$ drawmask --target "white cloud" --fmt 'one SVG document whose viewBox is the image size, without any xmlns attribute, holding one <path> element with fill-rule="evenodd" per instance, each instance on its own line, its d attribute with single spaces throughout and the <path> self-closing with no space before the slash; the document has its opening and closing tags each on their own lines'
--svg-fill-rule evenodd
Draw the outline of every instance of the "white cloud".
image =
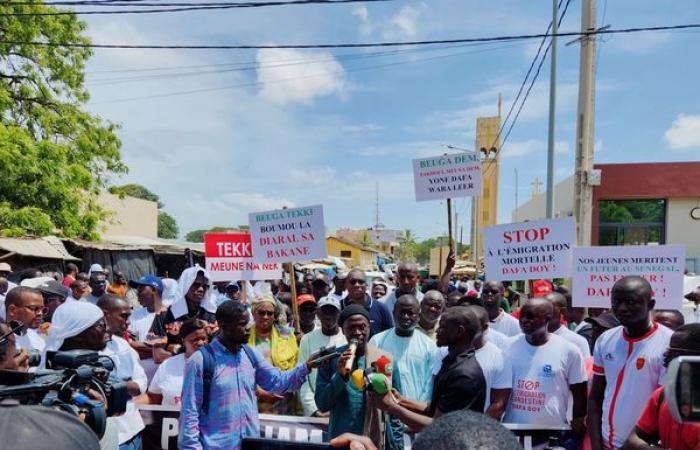
<svg viewBox="0 0 700 450">
<path fill-rule="evenodd" d="M 594 146 L 594 154 L 596 154 L 600 153 L 604 151 L 604 143 L 602 139 L 599 139 L 595 141 Z"/>
<path fill-rule="evenodd" d="M 422 11 L 426 7 L 425 3 L 418 6 L 406 5 L 401 8 L 398 13 L 393 16 L 390 20 L 390 23 L 399 30 L 406 36 L 415 36 L 417 32 L 417 22 L 421 15 Z"/>
<path fill-rule="evenodd" d="M 679 114 L 664 135 L 664 139 L 668 147 L 674 150 L 684 150 L 700 148 L 700 114 L 696 115 L 686 114 Z"/>
<path fill-rule="evenodd" d="M 408 159 L 411 158 L 426 157 L 448 151 L 443 147 L 443 143 L 432 141 L 416 141 L 414 142 L 408 142 L 391 144 L 374 146 L 367 147 L 359 150 L 359 154 L 363 156 L 375 157 L 400 156 Z"/>
<path fill-rule="evenodd" d="M 502 158 L 515 158 L 539 153 L 540 154 L 546 157 L 547 149 L 547 142 L 539 139 L 530 139 L 523 141 L 508 141 L 506 145 L 503 148 L 501 155 Z M 562 155 L 567 154 L 571 154 L 571 145 L 566 141 L 555 141 L 555 154 Z"/>
<path fill-rule="evenodd" d="M 372 123 L 365 123 L 363 124 L 350 124 L 341 126 L 341 131 L 349 133 L 366 133 L 380 131 L 385 129 L 385 127 L 381 125 Z"/>
<path fill-rule="evenodd" d="M 256 60 L 258 64 L 257 75 L 257 81 L 261 84 L 260 93 L 263 98 L 281 105 L 292 103 L 310 104 L 318 97 L 337 94 L 342 97 L 346 92 L 346 74 L 343 67 L 329 51 L 304 51 L 292 49 L 262 49 L 257 52 Z M 294 63 L 303 60 L 303 64 Z"/>
<path fill-rule="evenodd" d="M 369 17 L 369 12 L 366 6 L 362 5 L 357 7 L 352 10 L 351 14 L 354 16 L 359 18 L 360 22 L 360 33 L 366 36 L 370 35 L 373 29 L 373 25 Z"/>
<path fill-rule="evenodd" d="M 672 37 L 671 33 L 667 32 L 649 32 L 647 33 L 637 33 L 626 35 L 622 34 L 615 37 L 609 44 L 612 48 L 623 52 L 641 55 L 650 53 L 655 51 L 671 41 Z"/>
</svg>

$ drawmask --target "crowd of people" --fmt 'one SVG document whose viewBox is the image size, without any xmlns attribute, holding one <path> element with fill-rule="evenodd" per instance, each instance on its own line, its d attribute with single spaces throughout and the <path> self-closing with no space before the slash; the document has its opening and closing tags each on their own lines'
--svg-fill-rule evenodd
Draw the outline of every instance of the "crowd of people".
<svg viewBox="0 0 700 450">
<path fill-rule="evenodd" d="M 185 269 L 178 280 L 148 275 L 130 281 L 119 271 L 111 277 L 97 264 L 84 274 L 71 264 L 61 282 L 38 271 L 27 271 L 18 286 L 8 282 L 12 268 L 0 263 L 0 336 L 1 369 L 26 370 L 31 354 L 41 355 L 41 366 L 49 365 L 52 352 L 76 349 L 94 350 L 113 358 L 116 375 L 126 382 L 130 397 L 125 414 L 110 418 L 101 448 L 142 449 L 143 420 L 138 410 L 139 402 L 180 408 L 179 448 L 185 449 L 239 449 L 243 438 L 260 436 L 258 413 L 328 418 L 328 437 L 342 443 L 354 440 L 357 448 L 404 449 L 405 434 L 419 433 L 414 447 L 431 440 L 433 430 L 448 429 L 458 423 L 487 423 L 475 416 L 530 429 L 534 448 L 544 448 L 553 436 L 565 449 L 647 449 L 660 446 L 677 450 L 700 449 L 700 425 L 675 423 L 665 403 L 662 386 L 668 361 L 680 355 L 700 355 L 700 323 L 685 324 L 679 311 L 656 310 L 651 285 L 642 277 L 628 276 L 617 281 L 611 291 L 611 309 L 574 308 L 569 288 L 544 280 L 534 281 L 528 296 L 499 281 L 458 279 L 450 273 L 455 261 L 451 254 L 441 279 L 421 280 L 415 263 L 400 263 L 394 276 L 396 287 L 382 280 L 369 284 L 364 270 L 304 274 L 296 283 L 294 300 L 288 282 L 213 282 L 210 274 L 199 265 Z M 471 438 L 462 429 L 449 437 Z M 332 353 L 326 358 L 318 358 L 324 348 Z"/>
</svg>

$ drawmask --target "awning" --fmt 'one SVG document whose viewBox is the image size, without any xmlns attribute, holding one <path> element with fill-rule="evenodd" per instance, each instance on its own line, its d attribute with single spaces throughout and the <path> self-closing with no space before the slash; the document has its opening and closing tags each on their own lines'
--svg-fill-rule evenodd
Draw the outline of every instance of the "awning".
<svg viewBox="0 0 700 450">
<path fill-rule="evenodd" d="M 69 254 L 61 241 L 55 237 L 29 237 L 27 238 L 0 238 L 0 249 L 9 253 L 0 256 L 0 260 L 16 255 L 31 257 L 69 261 L 81 261 Z"/>
<path fill-rule="evenodd" d="M 98 250 L 117 251 L 146 250 L 151 250 L 156 253 L 175 254 L 182 254 L 188 248 L 197 254 L 204 255 L 204 244 L 162 239 L 137 236 L 116 236 L 102 235 L 99 241 L 95 241 L 75 240 L 71 242 L 80 247 Z"/>
</svg>

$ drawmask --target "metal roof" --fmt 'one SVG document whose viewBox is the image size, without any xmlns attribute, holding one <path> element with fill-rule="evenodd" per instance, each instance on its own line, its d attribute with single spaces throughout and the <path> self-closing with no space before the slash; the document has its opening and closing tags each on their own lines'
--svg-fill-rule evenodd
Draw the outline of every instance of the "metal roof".
<svg viewBox="0 0 700 450">
<path fill-rule="evenodd" d="M 204 254 L 204 244 L 161 239 L 138 236 L 114 235 L 102 235 L 99 241 L 72 240 L 79 247 L 101 250 L 121 251 L 138 250 L 152 250 L 157 253 L 181 254 L 188 248 L 197 253 Z"/>
<path fill-rule="evenodd" d="M 4 250 L 10 253 L 23 256 L 71 261 L 79 261 L 79 259 L 69 254 L 65 247 L 59 239 L 55 237 L 29 237 L 27 238 L 0 238 L 0 249 Z"/>
</svg>

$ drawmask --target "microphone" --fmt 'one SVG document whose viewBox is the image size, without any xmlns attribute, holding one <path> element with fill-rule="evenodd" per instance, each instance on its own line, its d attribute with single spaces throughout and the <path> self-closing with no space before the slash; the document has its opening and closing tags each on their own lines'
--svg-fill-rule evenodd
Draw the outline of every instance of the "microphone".
<svg viewBox="0 0 700 450">
<path fill-rule="evenodd" d="M 351 339 L 348 347 L 351 351 L 351 355 L 349 359 L 346 361 L 345 368 L 348 372 L 352 369 L 358 344 L 358 341 L 355 339 Z"/>
</svg>

